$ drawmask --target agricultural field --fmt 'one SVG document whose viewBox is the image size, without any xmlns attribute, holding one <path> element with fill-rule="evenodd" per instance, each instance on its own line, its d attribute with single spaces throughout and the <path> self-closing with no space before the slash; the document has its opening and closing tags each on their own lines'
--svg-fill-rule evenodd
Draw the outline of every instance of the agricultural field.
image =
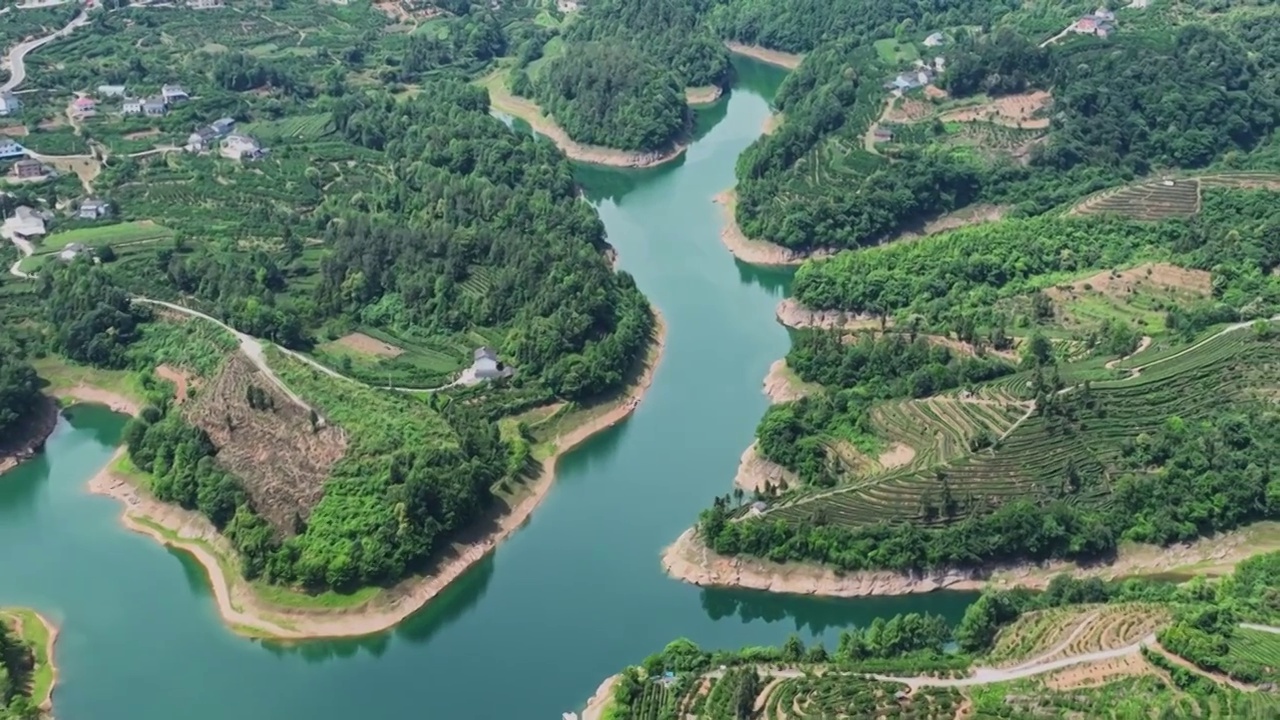
<svg viewBox="0 0 1280 720">
<path fill-rule="evenodd" d="M 877 681 L 857 676 L 829 675 L 784 679 L 770 686 L 766 693 L 756 700 L 756 705 L 764 704 L 764 718 L 795 718 L 799 720 L 823 720 L 827 718 L 862 718 L 893 717 L 916 718 L 920 720 L 951 720 L 963 702 L 959 692 L 948 688 L 920 688 L 912 691 L 905 685 Z"/>
<path fill-rule="evenodd" d="M 1154 604 L 1129 603 L 1116 605 L 1076 605 L 1027 613 L 1011 625 L 1002 629 L 986 662 L 995 667 L 1014 668 L 1030 663 L 1047 662 L 1090 653 L 1127 647 L 1147 637 L 1170 620 L 1169 608 Z"/>
<path fill-rule="evenodd" d="M 271 145 L 297 141 L 305 142 L 317 140 L 333 132 L 331 115 L 327 112 L 307 115 L 298 115 L 276 120 L 255 121 L 239 127 L 238 131 L 251 135 L 264 144 Z"/>
<path fill-rule="evenodd" d="M 805 489 L 788 496 L 765 513 L 768 518 L 810 523 L 817 514 L 833 524 L 855 527 L 890 521 L 940 525 L 971 513 L 985 513 L 1013 499 L 1045 500 L 1064 497 L 1073 502 L 1106 507 L 1111 490 L 1107 480 L 1116 466 L 1124 442 L 1158 429 L 1170 416 L 1189 422 L 1205 417 L 1224 402 L 1248 400 L 1255 388 L 1275 386 L 1280 346 L 1257 338 L 1252 328 L 1241 327 L 1127 370 L 1106 370 L 1089 361 L 1078 365 L 1085 378 L 1101 376 L 1089 385 L 1066 386 L 1057 394 L 1054 405 L 1073 420 L 1064 425 L 1063 416 L 1038 413 L 1032 403 L 1014 420 L 1030 378 L 1021 372 L 981 386 L 971 398 L 946 397 L 878 406 L 871 416 L 888 440 L 902 441 L 916 449 L 916 458 L 908 466 L 848 482 L 832 489 Z M 973 451 L 969 440 L 984 432 L 987 446 Z M 1062 376 L 1073 383 L 1076 365 L 1063 365 Z M 1065 487 L 1069 475 L 1080 479 L 1078 488 Z M 994 392 L 1005 400 L 976 402 Z"/>
<path fill-rule="evenodd" d="M 1280 682 L 1280 634 L 1240 627 L 1234 630 L 1229 646 L 1228 657 L 1232 660 L 1254 666 L 1268 682 Z"/>
<path fill-rule="evenodd" d="M 1090 196 L 1071 207 L 1068 215 L 1112 214 L 1138 220 L 1157 221 L 1174 218 L 1188 218 L 1200 212 L 1203 190 L 1209 188 L 1243 189 L 1250 188 L 1280 190 L 1280 174 L 1263 172 L 1222 172 L 1199 176 L 1151 180 L 1101 191 Z"/>
<path fill-rule="evenodd" d="M 113 246 L 137 243 L 153 242 L 170 238 L 174 235 L 167 227 L 148 220 L 141 220 L 115 224 L 81 228 L 50 234 L 40 244 L 37 249 L 37 253 L 55 252 L 72 243 L 79 243 L 92 247 Z"/>
<path fill-rule="evenodd" d="M 900 41 L 895 38 L 886 38 L 875 41 L 873 45 L 880 59 L 888 65 L 899 65 L 911 62 L 918 59 L 920 55 L 915 43 L 910 41 L 904 42 Z"/>
<path fill-rule="evenodd" d="M 373 385 L 423 388 L 436 387 L 447 383 L 462 369 L 471 364 L 474 348 L 494 344 L 494 337 L 477 331 L 459 334 L 451 337 L 422 337 L 409 333 L 393 334 L 375 328 L 365 327 L 356 332 L 318 346 L 313 353 L 315 359 L 348 375 Z"/>
</svg>

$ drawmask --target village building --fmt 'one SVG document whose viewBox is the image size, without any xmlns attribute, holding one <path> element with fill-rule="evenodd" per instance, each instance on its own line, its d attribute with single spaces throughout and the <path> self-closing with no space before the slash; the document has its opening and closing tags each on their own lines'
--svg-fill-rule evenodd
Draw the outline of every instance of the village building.
<svg viewBox="0 0 1280 720">
<path fill-rule="evenodd" d="M 223 0 L 187 0 L 187 6 L 192 9 L 211 9 L 220 8 L 224 6 Z"/>
<path fill-rule="evenodd" d="M 236 123 L 234 119 L 229 117 L 225 117 L 211 123 L 209 127 L 220 137 L 229 134 L 234 128 Z"/>
<path fill-rule="evenodd" d="M 923 44 L 927 47 L 937 47 L 942 46 L 945 42 L 945 37 L 942 32 L 936 32 L 929 35 L 924 39 Z"/>
<path fill-rule="evenodd" d="M 12 173 L 14 177 L 21 179 L 27 179 L 44 177 L 47 173 L 47 168 L 39 161 L 32 159 L 23 159 L 15 162 L 12 168 Z"/>
<path fill-rule="evenodd" d="M 104 98 L 115 97 L 125 98 L 127 94 L 127 89 L 125 85 L 100 85 L 97 89 L 97 95 Z"/>
<path fill-rule="evenodd" d="M 46 234 L 45 222 L 48 218 L 47 213 L 35 210 L 28 206 L 20 206 L 15 209 L 13 216 L 5 220 L 3 227 L 4 233 L 9 236 L 24 240 L 31 240 Z"/>
<path fill-rule="evenodd" d="M 20 144 L 11 138 L 4 136 L 0 136 L 0 159 L 9 159 L 25 157 L 26 153 L 26 149 Z"/>
<path fill-rule="evenodd" d="M 81 219 L 90 220 L 100 219 L 107 216 L 110 211 L 110 204 L 100 199 L 87 199 L 81 203 L 76 216 Z"/>
<path fill-rule="evenodd" d="M 0 116 L 9 116 L 18 114 L 22 108 L 21 100 L 17 96 L 10 92 L 0 92 Z"/>
<path fill-rule="evenodd" d="M 140 98 L 127 98 L 122 101 L 121 112 L 125 115 L 137 115 L 143 113 L 143 105 L 144 101 Z"/>
<path fill-rule="evenodd" d="M 93 98 L 87 97 L 79 97 L 72 101 L 68 109 L 69 114 L 75 119 L 84 119 L 96 115 L 96 102 Z"/>
<path fill-rule="evenodd" d="M 88 251 L 88 247 L 82 243 L 70 243 L 59 252 L 58 259 L 64 262 L 70 262 Z"/>
<path fill-rule="evenodd" d="M 159 97 L 151 97 L 142 102 L 141 107 L 142 114 L 151 117 L 159 117 L 167 114 L 167 104 L 165 100 Z"/>
<path fill-rule="evenodd" d="M 172 105 L 190 99 L 188 94 L 180 85 L 174 84 L 167 84 L 162 86 L 161 95 L 164 103 Z"/>
<path fill-rule="evenodd" d="M 882 127 L 878 127 L 874 130 L 873 135 L 875 142 L 891 142 L 894 137 L 893 131 Z"/>
<path fill-rule="evenodd" d="M 1104 39 L 1115 31 L 1115 16 L 1113 12 L 1104 7 L 1099 7 L 1091 14 L 1080 17 L 1069 29 L 1073 32 L 1081 34 L 1091 34 Z"/>
<path fill-rule="evenodd" d="M 213 142 L 219 138 L 218 133 L 211 127 L 201 127 L 191 133 L 188 138 L 186 149 L 192 152 L 204 152 L 212 149 Z"/>
<path fill-rule="evenodd" d="M 249 160 L 260 159 L 267 153 L 256 140 L 246 135 L 238 134 L 231 134 L 222 139 L 220 146 L 220 152 L 225 158 L 236 160 Z"/>
<path fill-rule="evenodd" d="M 492 347 L 484 346 L 475 350 L 473 356 L 473 363 L 470 369 L 472 374 L 476 380 L 486 380 L 510 377 L 514 374 L 514 369 L 498 360 L 496 352 Z"/>
</svg>

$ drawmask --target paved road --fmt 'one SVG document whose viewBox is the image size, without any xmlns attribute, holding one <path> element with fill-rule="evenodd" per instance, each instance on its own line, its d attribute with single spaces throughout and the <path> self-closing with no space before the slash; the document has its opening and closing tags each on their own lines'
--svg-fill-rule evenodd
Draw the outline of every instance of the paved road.
<svg viewBox="0 0 1280 720">
<path fill-rule="evenodd" d="M 82 9 L 65 27 L 46 36 L 34 39 L 20 43 L 11 50 L 7 58 L 6 64 L 10 72 L 10 78 L 4 83 L 0 85 L 0 92 L 5 92 L 13 90 L 23 83 L 26 76 L 25 59 L 26 55 L 42 46 L 59 38 L 67 36 L 77 28 L 84 25 L 88 22 L 87 10 Z"/>
</svg>

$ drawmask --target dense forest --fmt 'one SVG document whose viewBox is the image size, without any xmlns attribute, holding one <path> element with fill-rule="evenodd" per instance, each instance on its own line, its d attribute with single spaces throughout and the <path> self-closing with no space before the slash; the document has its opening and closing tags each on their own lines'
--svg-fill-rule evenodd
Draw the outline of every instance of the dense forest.
<svg viewBox="0 0 1280 720">
<path fill-rule="evenodd" d="M 1250 151 L 1280 125 L 1280 75 L 1252 51 L 1275 43 L 1265 37 L 1248 46 L 1223 31 L 1191 24 L 1159 39 L 1144 34 L 1120 35 L 1105 42 L 1085 39 L 1041 49 L 1012 29 L 1003 28 L 991 36 L 964 36 L 951 52 L 940 83 L 958 97 L 983 92 L 996 95 L 1043 87 L 1053 92 L 1048 141 L 1033 148 L 1026 164 L 957 151 L 938 143 L 906 146 L 890 160 L 836 147 L 854 142 L 879 112 L 882 94 L 880 83 L 890 70 L 846 37 L 816 49 L 780 89 L 776 103 L 788 120 L 779 132 L 758 139 L 739 160 L 737 220 L 747 235 L 793 248 L 862 246 L 890 238 L 905 226 L 982 200 L 1015 205 L 1019 214 L 1037 214 L 1106 185 L 1162 168 L 1202 168 L 1231 151 Z M 797 171 L 800 160 L 838 174 L 840 182 L 811 182 L 812 169 Z"/>
<path fill-rule="evenodd" d="M 36 406 L 40 398 L 40 389 L 35 372 L 14 340 L 5 333 L 0 332 L 0 437 L 12 431 L 16 431 L 27 416 Z"/>
<path fill-rule="evenodd" d="M 28 693 L 36 663 L 34 650 L 5 622 L 0 622 L 0 720 L 36 720 L 43 715 Z"/>
<path fill-rule="evenodd" d="M 687 127 L 690 112 L 685 102 L 684 88 L 663 61 L 646 49 L 628 43 L 612 42 L 591 42 L 573 46 L 571 50 L 549 61 L 533 81 L 533 91 L 540 104 L 574 141 L 624 150 L 655 151 L 668 147 Z M 521 87 L 517 85 L 512 88 L 521 93 Z"/>
</svg>

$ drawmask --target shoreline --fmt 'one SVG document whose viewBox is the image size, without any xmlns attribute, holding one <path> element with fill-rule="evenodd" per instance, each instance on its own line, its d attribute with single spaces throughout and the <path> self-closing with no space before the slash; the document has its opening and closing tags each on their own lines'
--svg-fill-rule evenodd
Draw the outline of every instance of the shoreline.
<svg viewBox="0 0 1280 720">
<path fill-rule="evenodd" d="M 752 58 L 756 60 L 790 70 L 798 68 L 804 59 L 804 55 L 789 53 L 782 51 L 773 50 L 757 45 L 750 45 L 734 41 L 725 41 L 725 46 L 730 52 Z"/>
<path fill-rule="evenodd" d="M 605 679 L 589 699 L 581 715 L 581 720 L 602 720 L 605 711 L 612 703 L 614 689 L 622 674 L 615 674 Z"/>
<path fill-rule="evenodd" d="M 1001 565 L 986 569 L 954 569 L 912 574 L 888 570 L 840 572 L 831 567 L 807 563 L 776 563 L 753 557 L 730 557 L 717 554 L 698 539 L 696 528 L 689 528 L 661 553 L 663 571 L 672 578 L 701 587 L 720 587 L 838 598 L 909 595 L 943 590 L 960 591 L 980 591 L 985 588 L 1045 590 L 1054 576 L 1065 573 L 1077 578 L 1094 577 L 1110 580 L 1131 577 L 1179 576 L 1194 573 L 1212 576 L 1229 574 L 1237 563 L 1252 556 L 1280 548 L 1280 523 L 1264 521 L 1242 529 L 1166 548 L 1141 544 L 1122 548 L 1116 559 L 1110 563 L 1085 566 L 1063 561 Z"/>
<path fill-rule="evenodd" d="M 617 168 L 643 169 L 658 166 L 676 159 L 683 155 L 691 143 L 686 137 L 673 142 L 669 148 L 656 151 L 627 151 L 576 142 L 549 116 L 533 101 L 513 95 L 506 86 L 506 73 L 498 71 L 479 82 L 488 92 L 492 109 L 516 117 L 529 124 L 535 132 L 548 138 L 570 159 L 584 163 Z"/>
<path fill-rule="evenodd" d="M 689 87 L 684 90 L 686 103 L 691 106 L 708 106 L 717 102 L 724 96 L 725 92 L 724 88 L 718 85 L 704 86 Z"/>
<path fill-rule="evenodd" d="M 28 615 L 35 618 L 44 627 L 47 637 L 44 648 L 46 663 L 50 669 L 51 677 L 49 686 L 41 698 L 31 697 L 32 702 L 47 716 L 51 715 L 53 704 L 53 695 L 58 683 L 59 672 L 55 659 L 55 652 L 56 644 L 59 634 L 59 629 L 41 613 L 29 608 L 14 607 L 8 608 L 0 607 L 0 615 L 8 615 L 14 622 L 18 629 L 18 633 L 25 641 L 26 635 L 23 615 Z"/>
<path fill-rule="evenodd" d="M 543 461 L 541 472 L 514 504 L 495 518 L 499 528 L 472 543 L 455 542 L 452 549 L 434 560 L 434 574 L 407 578 L 361 607 L 338 610 L 311 610 L 278 606 L 265 601 L 237 571 L 224 569 L 223 564 L 236 557 L 229 544 L 202 515 L 154 500 L 125 476 L 114 472 L 113 465 L 126 451 L 119 447 L 111 462 L 89 481 L 88 491 L 117 499 L 124 505 L 120 520 L 127 529 L 150 537 L 165 546 L 187 553 L 202 566 L 209 581 L 221 619 L 238 635 L 286 640 L 297 640 L 364 636 L 390 629 L 420 609 L 523 526 L 554 485 L 558 460 L 587 440 L 631 415 L 651 385 L 665 346 L 667 325 L 656 308 L 654 335 L 639 377 L 609 403 L 609 410 L 578 425 L 556 439 L 556 451 Z"/>
<path fill-rule="evenodd" d="M 56 428 L 61 412 L 59 405 L 53 397 L 42 393 L 39 407 L 32 411 L 33 416 L 30 423 L 22 431 L 29 433 L 15 440 L 3 450 L 0 450 L 0 476 L 42 453 L 46 442 Z"/>
<path fill-rule="evenodd" d="M 880 329 L 882 323 L 879 319 L 863 313 L 852 313 L 835 310 L 814 310 L 805 306 L 793 297 L 788 297 L 781 301 L 775 311 L 777 321 L 787 327 L 794 329 L 816 329 L 853 331 L 873 329 Z"/>
<path fill-rule="evenodd" d="M 736 191 L 731 188 L 718 194 L 713 198 L 713 202 L 722 206 L 724 213 L 724 223 L 720 235 L 722 242 L 734 257 L 747 264 L 769 266 L 797 266 L 812 258 L 826 257 L 835 253 L 828 250 L 797 251 L 766 241 L 752 239 L 746 236 L 736 221 L 736 210 L 737 200 Z"/>
</svg>

